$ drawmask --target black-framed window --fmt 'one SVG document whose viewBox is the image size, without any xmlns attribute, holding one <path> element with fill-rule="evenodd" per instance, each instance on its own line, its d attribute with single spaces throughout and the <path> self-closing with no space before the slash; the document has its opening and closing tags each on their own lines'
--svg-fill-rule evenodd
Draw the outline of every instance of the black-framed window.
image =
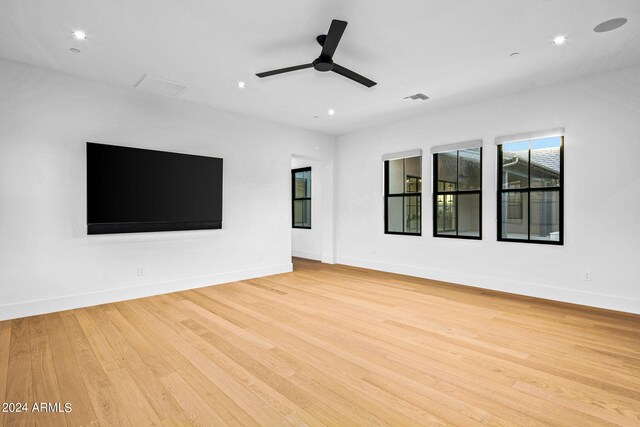
<svg viewBox="0 0 640 427">
<path fill-rule="evenodd" d="M 434 184 L 433 195 L 433 237 L 441 237 L 471 239 L 482 239 L 482 147 L 474 147 L 437 153 L 433 155 Z"/>
<path fill-rule="evenodd" d="M 409 157 L 384 161 L 385 217 L 385 234 L 421 235 L 421 218 L 422 156 Z"/>
<path fill-rule="evenodd" d="M 292 176 L 292 227 L 296 228 L 311 229 L 311 167 L 307 167 L 303 168 L 295 169 L 291 170 Z"/>
<path fill-rule="evenodd" d="M 497 197 L 498 225 L 498 241 L 507 241 L 563 245 L 563 156 L 564 136 L 553 136 L 509 142 L 498 146 L 498 193 Z"/>
</svg>

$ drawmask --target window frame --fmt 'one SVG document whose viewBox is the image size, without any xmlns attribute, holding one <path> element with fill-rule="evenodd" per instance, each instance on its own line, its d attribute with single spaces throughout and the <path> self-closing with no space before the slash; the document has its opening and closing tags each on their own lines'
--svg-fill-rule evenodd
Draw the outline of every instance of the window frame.
<svg viewBox="0 0 640 427">
<path fill-rule="evenodd" d="M 483 206 L 482 208 L 483 166 L 483 146 L 475 147 L 480 149 L 480 181 L 478 190 L 460 190 L 458 173 L 456 177 L 456 190 L 450 190 L 438 191 L 438 155 L 445 153 L 456 152 L 456 171 L 459 171 L 459 163 L 460 157 L 459 152 L 465 148 L 454 149 L 447 151 L 432 153 L 433 171 L 433 197 L 432 201 L 433 207 L 433 237 L 442 238 L 447 238 L 473 240 L 482 240 L 483 217 L 482 214 Z M 455 203 L 455 228 L 456 234 L 452 235 L 438 234 L 437 223 L 437 211 L 438 207 L 437 200 L 440 195 L 444 196 L 453 195 L 457 201 L 460 194 L 478 194 L 479 200 L 479 236 L 463 236 L 459 235 L 459 229 L 458 225 L 459 217 L 459 203 Z"/>
<path fill-rule="evenodd" d="M 293 229 L 312 229 L 312 197 L 296 197 L 295 184 L 295 177 L 296 173 L 304 172 L 308 172 L 312 172 L 312 167 L 302 167 L 304 168 L 291 169 L 291 186 L 292 190 L 291 197 L 291 206 L 292 212 L 291 223 Z M 301 200 L 309 200 L 309 226 L 303 226 L 295 225 L 295 202 Z M 312 186 L 312 173 L 311 173 L 309 181 Z"/>
<path fill-rule="evenodd" d="M 397 160 L 401 158 L 384 160 L 384 234 L 393 235 L 418 236 L 422 236 L 423 225 L 422 218 L 423 218 L 422 211 L 422 194 L 423 156 L 418 154 L 417 156 L 401 157 L 403 161 L 403 179 L 406 179 L 405 160 L 409 158 L 416 157 L 420 157 L 420 192 L 406 193 L 406 185 L 403 181 L 403 193 L 389 194 L 389 162 L 392 160 Z M 407 232 L 389 231 L 388 202 L 388 198 L 394 198 L 399 196 L 403 201 L 402 205 L 403 209 L 403 229 L 404 227 L 404 213 L 405 205 L 404 201 L 405 197 L 417 197 L 419 206 L 418 210 L 420 214 L 420 233 Z"/>
<path fill-rule="evenodd" d="M 560 163 L 559 186 L 549 187 L 531 187 L 531 148 L 528 149 L 528 186 L 525 188 L 503 188 L 503 145 L 513 142 L 518 142 L 543 138 L 544 137 L 529 138 L 507 142 L 498 145 L 497 150 L 497 160 L 498 158 L 497 170 L 497 240 L 503 242 L 528 243 L 560 246 L 564 246 L 564 135 L 554 135 L 560 137 Z M 549 240 L 541 240 L 531 239 L 531 193 L 546 191 L 558 191 L 559 195 L 559 210 L 558 214 L 559 228 L 559 240 L 555 241 Z M 527 193 L 527 206 L 528 218 L 527 229 L 528 239 L 519 239 L 502 237 L 502 197 L 503 193 Z"/>
</svg>

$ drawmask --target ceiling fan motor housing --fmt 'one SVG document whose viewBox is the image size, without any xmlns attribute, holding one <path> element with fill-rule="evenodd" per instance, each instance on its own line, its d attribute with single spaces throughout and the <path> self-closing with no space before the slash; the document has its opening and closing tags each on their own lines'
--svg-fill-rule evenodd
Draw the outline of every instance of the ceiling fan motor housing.
<svg viewBox="0 0 640 427">
<path fill-rule="evenodd" d="M 314 60 L 313 62 L 313 66 L 315 70 L 323 72 L 327 72 L 332 70 L 333 68 L 333 61 L 331 58 L 325 57 L 321 56 Z"/>
</svg>

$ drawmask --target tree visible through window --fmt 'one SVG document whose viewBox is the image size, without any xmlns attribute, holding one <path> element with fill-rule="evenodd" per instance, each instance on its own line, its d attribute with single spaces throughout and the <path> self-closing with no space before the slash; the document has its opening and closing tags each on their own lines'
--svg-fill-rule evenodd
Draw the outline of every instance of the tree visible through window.
<svg viewBox="0 0 640 427">
<path fill-rule="evenodd" d="M 547 137 L 506 143 L 498 146 L 498 226 L 498 240 L 558 244 L 563 242 L 562 230 L 563 186 L 562 180 L 563 154 L 563 136 L 558 136 Z"/>
<path fill-rule="evenodd" d="M 478 147 L 434 153 L 434 237 L 449 237 L 481 239 L 481 199 L 482 147 Z"/>
<path fill-rule="evenodd" d="M 416 156 L 385 161 L 385 234 L 394 234 L 421 235 L 421 186 L 422 182 L 421 165 L 422 156 Z"/>
<path fill-rule="evenodd" d="M 309 167 L 292 170 L 292 227 L 310 229 L 311 227 L 311 168 Z"/>
</svg>

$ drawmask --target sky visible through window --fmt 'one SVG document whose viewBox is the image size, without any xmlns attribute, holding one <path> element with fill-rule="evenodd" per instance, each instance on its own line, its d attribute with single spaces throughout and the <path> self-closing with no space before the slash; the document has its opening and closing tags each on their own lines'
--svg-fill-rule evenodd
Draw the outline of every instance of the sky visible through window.
<svg viewBox="0 0 640 427">
<path fill-rule="evenodd" d="M 542 138 L 537 139 L 525 140 L 506 144 L 502 147 L 504 151 L 525 151 L 529 149 L 531 143 L 532 147 L 530 148 L 540 149 L 558 147 L 560 146 L 560 136 L 556 136 L 552 137 Z"/>
</svg>

